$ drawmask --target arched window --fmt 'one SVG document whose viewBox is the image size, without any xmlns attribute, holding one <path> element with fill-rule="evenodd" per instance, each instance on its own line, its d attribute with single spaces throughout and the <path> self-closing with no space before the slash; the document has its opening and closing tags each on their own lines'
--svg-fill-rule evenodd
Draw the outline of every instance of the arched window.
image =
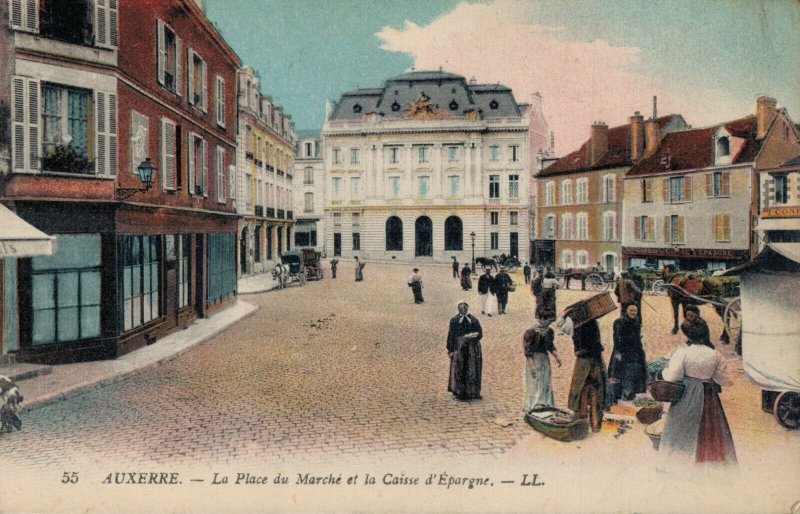
<svg viewBox="0 0 800 514">
<path fill-rule="evenodd" d="M 403 251 L 403 231 L 402 220 L 396 216 L 392 216 L 387 219 L 386 224 L 386 251 Z"/>
<path fill-rule="evenodd" d="M 456 216 L 450 216 L 445 221 L 444 229 L 445 233 L 445 251 L 463 251 L 463 229 L 462 220 Z"/>
<path fill-rule="evenodd" d="M 729 141 L 728 137 L 721 137 L 717 140 L 716 145 L 717 155 L 718 157 L 727 156 L 730 154 Z"/>
</svg>

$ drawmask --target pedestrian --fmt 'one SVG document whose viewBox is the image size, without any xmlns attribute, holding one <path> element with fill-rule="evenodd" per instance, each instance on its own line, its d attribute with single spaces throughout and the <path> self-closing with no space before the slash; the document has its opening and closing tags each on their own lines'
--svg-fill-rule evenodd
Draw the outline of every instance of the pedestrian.
<svg viewBox="0 0 800 514">
<path fill-rule="evenodd" d="M 534 311 L 535 312 L 542 308 L 541 301 L 542 288 L 544 276 L 544 271 L 541 267 L 536 271 L 536 275 L 531 282 L 531 291 L 533 295 L 535 300 L 535 304 Z"/>
<path fill-rule="evenodd" d="M 506 306 L 508 302 L 508 295 L 510 290 L 513 286 L 513 282 L 511 278 L 508 274 L 504 266 L 500 266 L 500 269 L 494 280 L 495 290 L 498 306 L 498 314 L 500 315 L 505 314 Z"/>
<path fill-rule="evenodd" d="M 540 298 L 541 302 L 537 302 L 537 309 L 547 309 L 553 312 L 556 312 L 556 289 L 558 284 L 555 278 L 555 274 L 549 268 L 546 272 L 542 281 L 542 288 Z"/>
<path fill-rule="evenodd" d="M 415 304 L 420 304 L 425 302 L 422 295 L 422 278 L 420 274 L 418 268 L 414 268 L 411 276 L 409 277 L 408 284 L 411 288 L 414 296 L 414 300 Z"/>
<path fill-rule="evenodd" d="M 699 307 L 695 305 L 684 305 L 683 313 L 684 315 L 684 323 L 694 326 L 694 333 L 703 335 L 700 336 L 704 344 L 712 344 L 710 340 L 710 331 L 707 323 L 700 315 Z"/>
<path fill-rule="evenodd" d="M 472 271 L 468 264 L 465 264 L 461 271 L 461 286 L 464 291 L 472 290 L 472 284 L 471 275 Z"/>
<path fill-rule="evenodd" d="M 336 279 L 336 276 L 338 261 L 337 259 L 332 259 L 330 262 L 332 277 L 332 279 Z"/>
<path fill-rule="evenodd" d="M 448 383 L 448 391 L 453 393 L 454 397 L 460 400 L 481 399 L 482 352 L 481 347 L 482 329 L 479 320 L 468 313 L 468 304 L 465 300 L 458 303 L 458 314 L 450 319 L 447 340 L 447 349 L 450 359 L 450 371 Z"/>
<path fill-rule="evenodd" d="M 525 395 L 524 409 L 526 413 L 538 405 L 551 407 L 555 405 L 551 382 L 551 368 L 548 354 L 552 354 L 561 368 L 562 363 L 554 345 L 554 333 L 550 325 L 554 316 L 552 312 L 544 310 L 542 318 L 536 318 L 535 325 L 524 333 L 523 340 L 523 347 L 526 363 L 523 380 Z"/>
<path fill-rule="evenodd" d="M 605 405 L 607 373 L 602 357 L 603 347 L 601 343 L 599 327 L 596 319 L 589 320 L 575 327 L 567 309 L 557 322 L 557 326 L 561 332 L 572 337 L 576 359 L 571 382 L 568 400 L 568 406 L 579 418 L 588 418 L 593 432 L 598 432 L 601 428 Z"/>
<path fill-rule="evenodd" d="M 642 291 L 631 278 L 629 272 L 624 272 L 615 287 L 614 292 L 620 305 L 620 315 L 624 316 L 626 310 L 629 305 L 636 305 L 637 309 L 637 319 L 641 328 L 642 321 L 641 308 Z"/>
<path fill-rule="evenodd" d="M 478 291 L 481 298 L 481 314 L 487 314 L 491 317 L 494 310 L 493 305 L 495 290 L 494 279 L 491 274 L 491 268 L 487 267 L 484 269 L 485 273 L 479 278 L 478 285 Z"/>
<path fill-rule="evenodd" d="M 365 263 L 363 263 L 359 262 L 359 259 L 356 255 L 355 260 L 355 281 L 358 282 L 363 281 L 363 269 L 365 265 Z"/>
<path fill-rule="evenodd" d="M 609 393 L 609 400 L 615 404 L 619 399 L 626 400 L 633 400 L 636 394 L 646 392 L 647 376 L 646 359 L 642 343 L 639 322 L 637 318 L 637 305 L 629 304 L 623 314 L 613 323 L 613 348 L 608 371 L 609 378 L 617 381 L 613 392 Z"/>
<path fill-rule="evenodd" d="M 459 264 L 455 256 L 452 256 L 453 261 L 452 266 L 453 278 L 457 280 L 459 279 Z"/>
<path fill-rule="evenodd" d="M 526 262 L 523 268 L 523 271 L 525 284 L 529 284 L 530 283 L 531 275 L 531 268 L 530 263 Z"/>
<path fill-rule="evenodd" d="M 702 324 L 687 320 L 681 326 L 681 330 L 687 338 L 686 346 L 677 349 L 662 373 L 664 380 L 672 382 L 682 382 L 685 388 L 682 397 L 670 406 L 660 441 L 659 453 L 664 454 L 664 465 L 705 463 L 736 464 L 737 459 L 731 432 L 718 394 L 720 385 L 728 386 L 732 384 L 727 376 L 723 357 L 715 348 Z"/>
</svg>

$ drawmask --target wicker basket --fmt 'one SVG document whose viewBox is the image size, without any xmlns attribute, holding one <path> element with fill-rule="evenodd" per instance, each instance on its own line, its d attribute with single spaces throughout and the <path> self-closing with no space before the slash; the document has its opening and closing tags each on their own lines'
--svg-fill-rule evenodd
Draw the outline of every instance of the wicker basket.
<svg viewBox="0 0 800 514">
<path fill-rule="evenodd" d="M 657 421 L 661 416 L 663 412 L 663 407 L 659 405 L 658 407 L 643 407 L 639 409 L 636 413 L 636 417 L 639 422 L 643 424 L 648 425 L 653 423 Z"/>
<path fill-rule="evenodd" d="M 604 292 L 582 301 L 578 302 L 567 307 L 568 315 L 572 320 L 575 327 L 594 319 L 599 318 L 615 310 L 616 306 L 609 292 Z"/>
<path fill-rule="evenodd" d="M 576 418 L 574 414 L 570 411 L 553 407 L 537 406 L 526 413 L 525 419 L 534 429 L 543 434 L 554 439 L 565 442 L 569 442 L 585 438 L 589 430 L 589 422 L 587 418 Z M 567 421 L 556 422 L 556 419 Z"/>
<path fill-rule="evenodd" d="M 677 402 L 682 398 L 685 388 L 684 384 L 680 383 L 672 382 L 661 380 L 657 380 L 647 385 L 654 400 L 664 402 Z"/>
</svg>

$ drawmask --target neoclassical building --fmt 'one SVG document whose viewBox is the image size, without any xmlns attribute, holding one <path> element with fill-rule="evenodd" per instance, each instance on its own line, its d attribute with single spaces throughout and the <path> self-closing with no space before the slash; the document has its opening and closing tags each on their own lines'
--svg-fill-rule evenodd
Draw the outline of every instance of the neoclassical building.
<svg viewBox="0 0 800 514">
<path fill-rule="evenodd" d="M 474 232 L 474 253 L 476 257 L 506 254 L 528 259 L 529 185 L 529 161 L 528 156 L 529 104 L 518 103 L 508 86 L 468 83 L 463 76 L 437 71 L 413 71 L 387 80 L 382 88 L 362 89 L 343 93 L 328 112 L 322 133 L 326 174 L 325 221 L 325 244 L 329 256 L 354 257 L 371 260 L 410 262 L 449 262 L 454 255 L 461 263 L 472 259 Z"/>
<path fill-rule="evenodd" d="M 295 229 L 295 248 L 311 248 L 321 252 L 326 253 L 324 245 L 324 218 L 323 214 L 325 205 L 325 179 L 323 162 L 321 138 L 319 130 L 297 131 L 297 142 L 294 167 L 295 186 L 293 190 L 296 222 Z"/>
</svg>

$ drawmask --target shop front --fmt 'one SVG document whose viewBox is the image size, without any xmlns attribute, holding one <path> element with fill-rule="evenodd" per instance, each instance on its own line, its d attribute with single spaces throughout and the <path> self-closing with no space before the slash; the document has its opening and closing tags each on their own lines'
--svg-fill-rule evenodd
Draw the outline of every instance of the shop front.
<svg viewBox="0 0 800 514">
<path fill-rule="evenodd" d="M 749 260 L 749 250 L 706 249 L 671 247 L 667 248 L 632 247 L 622 247 L 623 267 L 632 267 L 636 268 L 647 267 L 660 269 L 667 264 L 675 265 L 678 269 L 690 271 L 695 270 L 723 270 L 731 268 Z"/>
</svg>

